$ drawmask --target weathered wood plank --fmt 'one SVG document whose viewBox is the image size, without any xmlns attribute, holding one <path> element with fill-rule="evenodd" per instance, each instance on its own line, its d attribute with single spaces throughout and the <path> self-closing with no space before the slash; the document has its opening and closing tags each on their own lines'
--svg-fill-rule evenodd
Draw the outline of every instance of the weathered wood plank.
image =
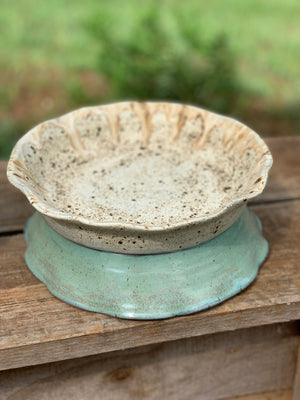
<svg viewBox="0 0 300 400">
<path fill-rule="evenodd" d="M 299 161 L 300 147 L 300 137 L 288 137 L 284 138 L 273 138 L 265 139 L 274 157 L 274 164 L 271 170 L 267 186 L 263 194 L 254 200 L 254 202 L 262 202 L 278 200 L 293 199 L 300 198 L 300 165 Z M 7 163 L 4 161 L 0 161 L 0 232 L 9 232 L 18 230 L 22 230 L 27 219 L 33 212 L 33 208 L 28 203 L 28 202 L 23 194 L 8 183 L 6 176 L 6 167 Z"/>
<path fill-rule="evenodd" d="M 260 217 L 263 223 L 265 235 L 270 244 L 271 251 L 256 280 L 246 291 L 222 304 L 209 310 L 191 315 L 159 321 L 127 321 L 77 309 L 58 300 L 51 295 L 43 284 L 39 283 L 28 271 L 23 258 L 25 244 L 22 234 L 0 238 L 0 265 L 1 277 L 0 300 L 0 369 L 12 368 L 112 351 L 187 337 L 198 336 L 211 333 L 298 319 L 300 315 L 300 271 L 299 267 L 300 251 L 299 245 L 300 233 L 299 221 L 300 217 L 300 200 L 252 206 Z"/>
<path fill-rule="evenodd" d="M 105 400 L 143 398 L 151 400 L 191 399 L 212 400 L 222 399 L 234 396 L 273 390 L 291 388 L 296 364 L 297 342 L 297 330 L 294 322 L 276 325 L 259 327 L 179 340 L 156 345 L 145 346 L 126 351 L 87 357 L 63 362 L 0 372 L 0 399 L 23 399 L 40 400 L 53 398 L 60 399 L 101 399 Z"/>
</svg>

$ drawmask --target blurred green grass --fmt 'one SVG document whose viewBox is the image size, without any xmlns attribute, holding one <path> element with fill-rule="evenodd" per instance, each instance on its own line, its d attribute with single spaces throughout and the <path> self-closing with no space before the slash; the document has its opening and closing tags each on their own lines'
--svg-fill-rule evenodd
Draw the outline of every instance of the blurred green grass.
<svg viewBox="0 0 300 400">
<path fill-rule="evenodd" d="M 253 0 L 249 1 L 211 0 L 207 2 L 196 0 L 188 0 L 183 6 L 181 1 L 161 1 L 160 6 L 170 29 L 174 28 L 172 21 L 168 20 L 168 7 L 185 9 L 191 19 L 191 23 L 199 24 L 199 34 L 204 34 L 208 39 L 216 34 L 225 32 L 239 59 L 241 74 L 247 84 L 265 96 L 273 96 L 277 94 L 276 80 L 281 89 L 281 96 L 287 100 L 292 100 L 300 95 L 300 87 L 292 85 L 299 81 L 300 24 L 299 25 L 300 5 L 299 0 Z M 143 11 L 141 2 L 136 0 L 125 2 L 121 0 L 113 0 L 109 3 L 97 0 L 71 0 L 53 0 L 49 2 L 42 2 L 38 0 L 20 0 L 16 2 L 2 0 L 0 12 L 0 56 L 1 64 L 17 70 L 28 65 L 42 66 L 49 65 L 59 68 L 84 69 L 94 69 L 97 62 L 97 44 L 86 32 L 82 23 L 93 13 L 111 9 L 126 23 L 122 25 L 123 30 L 130 27 L 130 23 Z"/>
<path fill-rule="evenodd" d="M 180 36 L 172 14 L 175 10 L 192 26 L 197 40 L 208 43 L 218 35 L 226 35 L 234 56 L 237 68 L 237 77 L 240 87 L 254 99 L 248 111 L 243 108 L 239 117 L 255 125 L 255 119 L 262 119 L 266 114 L 275 121 L 269 130 L 278 129 L 296 131 L 298 126 L 298 106 L 300 102 L 300 63 L 299 59 L 300 47 L 300 2 L 296 0 L 245 0 L 241 1 L 227 0 L 211 0 L 207 2 L 196 0 L 179 1 L 173 0 L 143 2 L 136 0 L 125 2 L 121 0 L 102 1 L 96 0 L 53 0 L 49 3 L 36 0 L 20 0 L 16 2 L 1 0 L 0 19 L 0 156 L 7 156 L 13 143 L 22 130 L 44 119 L 66 111 L 75 106 L 105 98 L 97 92 L 104 91 L 106 83 L 99 78 L 99 38 L 90 34 L 86 26 L 91 17 L 99 15 L 99 24 L 103 22 L 103 15 L 113 15 L 115 21 L 111 29 L 111 38 L 126 37 L 136 22 L 143 14 L 150 3 L 157 7 L 164 26 L 176 46 L 181 47 Z M 261 130 L 268 129 L 269 123 L 257 125 Z M 82 86 L 88 89 L 82 91 Z"/>
</svg>

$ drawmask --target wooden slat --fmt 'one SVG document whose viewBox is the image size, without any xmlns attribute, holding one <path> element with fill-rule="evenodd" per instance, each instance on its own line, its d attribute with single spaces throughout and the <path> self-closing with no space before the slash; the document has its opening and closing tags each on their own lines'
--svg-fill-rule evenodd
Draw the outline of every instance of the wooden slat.
<svg viewBox="0 0 300 400">
<path fill-rule="evenodd" d="M 298 319 L 300 315 L 300 271 L 299 267 L 300 251 L 299 247 L 300 231 L 299 223 L 300 215 L 300 200 L 282 202 L 252 206 L 262 220 L 265 236 L 270 243 L 271 251 L 256 280 L 246 291 L 222 304 L 209 310 L 191 315 L 159 321 L 127 321 L 77 309 L 53 297 L 44 286 L 30 274 L 23 259 L 25 244 L 22 234 L 0 238 L 0 265 L 1 277 L 0 300 L 0 370 L 95 354 L 177 339 L 242 328 Z"/>
<path fill-rule="evenodd" d="M 296 364 L 297 342 L 297 330 L 294 322 L 239 330 L 192 338 L 182 339 L 157 345 L 151 345 L 125 351 L 86 357 L 78 359 L 9 371 L 0 372 L 0 399 L 29 400 L 56 399 L 122 400 L 133 399 L 163 400 L 179 399 L 192 400 L 196 399 L 207 400 L 223 399 L 232 396 L 291 388 Z M 257 399 L 266 400 L 266 397 L 251 397 Z M 289 397 L 276 397 L 282 400 Z"/>
<path fill-rule="evenodd" d="M 300 199 L 300 164 L 299 160 L 300 150 L 300 137 L 287 137 L 285 138 L 273 138 L 265 139 L 274 157 L 274 164 L 271 171 L 267 186 L 263 194 L 254 200 L 254 202 L 262 202 L 278 200 L 293 199 Z M 0 161 L 0 232 L 9 232 L 23 229 L 26 220 L 32 214 L 33 210 L 24 196 L 7 181 L 6 174 L 6 169 L 7 163 L 4 161 Z"/>
</svg>

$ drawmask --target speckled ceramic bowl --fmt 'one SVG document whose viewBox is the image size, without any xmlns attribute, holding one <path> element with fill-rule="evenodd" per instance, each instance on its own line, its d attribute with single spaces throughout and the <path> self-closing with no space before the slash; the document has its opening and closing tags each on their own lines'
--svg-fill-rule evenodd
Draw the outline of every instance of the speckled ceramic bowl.
<svg viewBox="0 0 300 400">
<path fill-rule="evenodd" d="M 153 103 L 124 102 L 104 106 L 83 108 L 41 124 L 31 130 L 19 140 L 12 153 L 7 172 L 10 182 L 22 191 L 54 230 L 73 241 L 92 248 L 119 253 L 136 254 L 154 254 L 188 248 L 211 239 L 230 227 L 238 217 L 248 201 L 263 191 L 272 162 L 272 157 L 263 140 L 253 131 L 237 121 L 192 106 L 168 103 Z"/>
</svg>

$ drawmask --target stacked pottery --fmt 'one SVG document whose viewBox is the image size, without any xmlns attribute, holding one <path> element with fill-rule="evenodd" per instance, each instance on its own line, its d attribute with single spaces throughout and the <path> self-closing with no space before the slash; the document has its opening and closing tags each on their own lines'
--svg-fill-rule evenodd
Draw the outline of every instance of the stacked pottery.
<svg viewBox="0 0 300 400">
<path fill-rule="evenodd" d="M 257 217 L 246 208 L 248 200 L 260 194 L 264 188 L 273 159 L 263 140 L 253 131 L 239 122 L 193 106 L 168 103 L 154 103 L 124 102 L 104 106 L 84 108 L 38 125 L 21 138 L 12 152 L 7 171 L 9 181 L 24 193 L 37 211 L 27 224 L 26 231 L 27 248 L 25 258 L 30 270 L 58 297 L 81 308 L 126 318 L 154 319 L 195 312 L 221 302 L 239 292 L 252 282 L 268 251 L 268 245 L 261 233 L 261 225 Z"/>
</svg>

